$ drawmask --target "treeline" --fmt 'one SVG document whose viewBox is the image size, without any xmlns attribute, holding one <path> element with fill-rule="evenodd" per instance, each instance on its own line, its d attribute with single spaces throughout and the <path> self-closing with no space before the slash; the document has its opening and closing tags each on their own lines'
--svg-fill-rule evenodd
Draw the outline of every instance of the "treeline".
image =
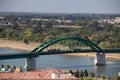
<svg viewBox="0 0 120 80">
<path fill-rule="evenodd" d="M 32 14 L 24 15 L 26 14 L 17 15 L 19 14 L 15 14 L 13 15 L 9 15 L 5 16 L 5 14 L 3 19 L 0 19 L 0 21 L 7 21 L 12 23 L 9 25 L 0 25 L 0 38 L 4 38 L 10 40 L 21 40 L 25 42 L 33 41 L 36 42 L 43 42 L 47 41 L 51 39 L 65 37 L 79 37 L 88 39 L 88 37 L 92 37 L 91 38 L 90 40 L 94 43 L 100 46 L 101 48 L 106 49 L 120 49 L 120 24 L 101 23 L 98 23 L 96 19 L 106 17 L 112 18 L 116 16 L 117 15 L 97 15 L 89 14 L 91 15 L 85 14 L 64 14 L 64 19 L 62 23 L 62 21 L 59 23 L 55 21 L 57 19 L 62 20 L 61 18 L 63 18 L 63 14 L 42 14 L 38 15 L 34 14 L 30 15 Z M 78 26 L 77 28 L 73 27 L 72 28 L 58 27 L 53 27 L 57 25 L 68 26 L 74 25 L 72 26 Z M 48 19 L 48 21 L 40 20 L 36 21 L 32 21 L 31 18 L 39 18 Z M 67 24 L 64 20 L 72 20 L 72 22 L 68 23 Z M 24 25 L 26 26 L 21 26 Z"/>
<path fill-rule="evenodd" d="M 20 12 L 22 13 L 18 12 L 19 13 L 15 12 L 17 13 L 13 12 L 0 12 L 0 16 L 5 16 L 10 17 L 11 16 L 15 17 L 16 15 L 16 17 L 27 18 L 36 18 L 51 19 L 58 19 L 62 18 L 63 15 L 65 18 L 65 19 L 70 20 L 84 20 L 87 19 L 85 20 L 96 19 L 102 19 L 109 18 L 113 18 L 117 16 L 120 16 L 120 14 L 101 14 L 87 13 L 26 13 Z"/>
<path fill-rule="evenodd" d="M 79 28 L 62 28 L 52 27 L 48 27 L 46 24 L 46 27 L 34 26 L 29 26 L 23 27 L 15 25 L 11 26 L 0 26 L 0 38 L 5 38 L 9 40 L 21 40 L 25 41 L 25 40 L 29 41 L 42 42 L 48 41 L 48 40 L 61 37 L 75 37 L 88 38 L 88 36 L 92 37 L 91 41 L 92 41 L 96 44 L 103 48 L 109 49 L 110 48 L 115 48 L 120 49 L 120 27 L 116 27 L 115 25 L 107 25 L 107 23 L 104 27 L 98 26 L 90 26 Z"/>
</svg>

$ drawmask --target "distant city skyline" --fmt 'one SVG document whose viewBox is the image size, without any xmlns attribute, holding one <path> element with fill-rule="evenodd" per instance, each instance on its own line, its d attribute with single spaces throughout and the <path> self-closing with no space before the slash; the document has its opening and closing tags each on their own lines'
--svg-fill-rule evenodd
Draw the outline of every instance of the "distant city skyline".
<svg viewBox="0 0 120 80">
<path fill-rule="evenodd" d="M 42 13 L 42 12 L 47 13 L 107 13 L 116 14 L 120 14 L 120 0 L 0 0 L 0 12 L 27 12 Z"/>
</svg>

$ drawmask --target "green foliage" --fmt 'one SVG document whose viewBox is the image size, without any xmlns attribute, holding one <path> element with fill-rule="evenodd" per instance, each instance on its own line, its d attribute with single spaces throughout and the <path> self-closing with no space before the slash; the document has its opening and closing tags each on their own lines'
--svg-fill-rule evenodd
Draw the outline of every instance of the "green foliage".
<svg viewBox="0 0 120 80">
<path fill-rule="evenodd" d="M 103 80 L 105 80 L 105 75 L 103 74 L 102 73 L 101 78 Z"/>
<path fill-rule="evenodd" d="M 42 24 L 40 20 L 37 24 L 37 27 L 41 27 Z"/>
<path fill-rule="evenodd" d="M 84 72 L 82 71 L 77 70 L 75 73 L 75 77 L 81 78 L 79 77 L 84 77 Z"/>
<path fill-rule="evenodd" d="M 78 69 L 75 73 L 75 77 L 80 77 L 79 71 Z"/>
<path fill-rule="evenodd" d="M 95 73 L 94 72 L 90 72 L 89 74 L 90 78 L 94 78 L 95 77 Z"/>
<path fill-rule="evenodd" d="M 4 68 L 4 65 L 2 63 L 1 68 Z"/>
<path fill-rule="evenodd" d="M 120 76 L 119 77 L 118 75 L 117 80 L 120 80 Z"/>
<path fill-rule="evenodd" d="M 105 42 L 101 42 L 99 45 L 101 48 L 106 49 L 110 47 L 111 46 L 110 42 L 106 41 Z"/>
<path fill-rule="evenodd" d="M 89 74 L 87 70 L 84 70 L 85 77 L 88 77 Z"/>
<path fill-rule="evenodd" d="M 68 20 L 72 20 L 72 22 L 70 23 L 63 22 L 63 24 L 70 26 L 69 25 L 75 26 L 76 25 L 81 27 L 79 28 L 65 28 L 53 27 L 56 26 L 60 26 L 61 23 L 57 22 L 56 20 L 61 18 L 62 20 L 63 16 L 63 13 L 62 15 L 58 14 L 50 15 L 45 15 L 41 14 L 43 15 L 38 15 L 34 16 L 36 17 L 42 19 L 50 19 L 47 21 L 41 20 L 35 21 L 30 19 L 35 17 L 33 16 L 34 15 L 11 15 L 5 16 L 4 20 L 2 21 L 8 21 L 12 23 L 13 25 L 6 26 L 2 25 L 0 25 L 0 38 L 5 38 L 11 40 L 25 40 L 38 42 L 42 42 L 50 40 L 54 38 L 67 37 L 76 37 L 87 38 L 88 36 L 92 36 L 92 42 L 100 46 L 101 48 L 106 49 L 112 49 L 110 48 L 116 49 L 120 49 L 120 24 L 111 24 L 107 23 L 103 24 L 99 24 L 96 20 L 98 17 L 102 17 L 103 19 L 103 16 L 85 16 L 81 16 L 77 14 L 71 15 L 67 14 L 63 17 Z M 64 42 L 66 43 L 69 47 L 79 45 L 79 46 L 82 44 L 79 44 L 75 41 L 68 41 Z M 19 24 L 22 24 L 26 26 L 22 26 Z M 21 19 L 17 18 L 20 17 Z M 65 43 L 63 42 L 61 42 L 61 43 Z"/>
<path fill-rule="evenodd" d="M 117 76 L 115 74 L 114 79 L 115 80 L 117 80 Z"/>
<path fill-rule="evenodd" d="M 81 78 L 81 80 L 92 80 L 94 79 L 88 78 Z"/>
<path fill-rule="evenodd" d="M 73 72 L 70 68 L 69 73 L 71 73 L 73 76 Z"/>
</svg>

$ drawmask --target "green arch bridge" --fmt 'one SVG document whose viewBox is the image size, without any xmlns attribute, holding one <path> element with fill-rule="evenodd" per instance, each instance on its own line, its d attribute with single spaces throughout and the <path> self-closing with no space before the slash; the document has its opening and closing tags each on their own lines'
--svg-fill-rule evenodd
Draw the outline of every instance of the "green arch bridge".
<svg viewBox="0 0 120 80">
<path fill-rule="evenodd" d="M 51 40 L 42 44 L 37 47 L 32 51 L 29 53 L 25 53 L 11 54 L 1 54 L 0 56 L 0 60 L 9 59 L 25 58 L 34 58 L 35 56 L 35 58 L 41 55 L 45 55 L 58 54 L 74 53 L 79 53 L 90 52 L 105 53 L 120 53 L 120 49 L 112 50 L 104 50 L 100 48 L 100 47 L 88 40 L 80 38 L 75 38 L 77 37 L 73 38 L 75 37 L 68 37 L 64 38 L 59 38 Z M 51 52 L 45 51 L 47 52 L 44 51 L 43 53 L 43 50 L 51 45 L 56 43 L 60 41 L 62 41 L 63 40 L 76 40 L 83 43 L 84 44 L 90 47 L 92 49 L 84 50 L 74 51 L 68 50 L 70 51 L 65 51 Z"/>
<path fill-rule="evenodd" d="M 69 37 L 65 38 L 59 38 L 51 40 L 40 45 L 32 51 L 29 53 L 24 54 L 22 53 L 16 54 L 12 54 L 0 55 L 0 60 L 7 59 L 13 59 L 22 58 L 26 58 L 25 65 L 26 69 L 28 70 L 32 70 L 36 69 L 36 57 L 40 56 L 41 55 L 45 55 L 58 54 L 73 53 L 78 53 L 83 52 L 81 53 L 88 52 L 95 52 L 97 53 L 95 57 L 94 64 L 100 66 L 104 66 L 106 61 L 105 57 L 105 53 L 120 53 L 120 50 L 104 50 L 99 47 L 90 41 L 85 39 L 80 38 L 76 38 Z M 75 40 L 86 45 L 90 47 L 91 49 L 73 51 L 75 50 L 69 50 L 63 51 L 65 50 L 61 51 L 62 50 L 58 51 L 51 52 L 47 51 L 44 51 L 45 49 L 53 44 L 57 43 L 58 42 L 63 40 Z"/>
</svg>

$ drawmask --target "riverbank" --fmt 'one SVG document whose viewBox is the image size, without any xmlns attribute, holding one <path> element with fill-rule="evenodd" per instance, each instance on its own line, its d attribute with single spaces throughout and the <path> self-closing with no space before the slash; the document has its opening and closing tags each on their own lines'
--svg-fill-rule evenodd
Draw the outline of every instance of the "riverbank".
<svg viewBox="0 0 120 80">
<path fill-rule="evenodd" d="M 31 42 L 28 44 L 23 43 L 25 42 L 20 41 L 6 40 L 0 39 L 0 48 L 8 48 L 20 50 L 27 51 L 32 51 L 34 49 L 39 45 L 41 45 L 39 43 L 35 43 Z"/>
<path fill-rule="evenodd" d="M 86 56 L 90 57 L 95 58 L 96 53 L 88 52 L 90 53 L 75 53 L 65 54 L 62 55 L 66 56 Z M 111 54 L 107 53 L 106 55 L 106 59 L 119 60 L 120 60 L 120 53 L 109 53 Z"/>
<path fill-rule="evenodd" d="M 6 40 L 0 39 L 0 48 L 8 48 L 20 50 L 27 51 L 31 51 L 37 47 L 37 46 L 41 44 L 38 43 L 31 42 L 28 44 L 23 43 L 25 42 L 20 41 L 16 41 Z M 73 53 L 69 54 L 62 54 L 65 56 L 82 56 L 95 57 L 95 53 Z M 120 60 L 120 53 L 114 53 L 112 54 L 106 54 L 106 58 L 109 59 L 115 59 Z"/>
</svg>

